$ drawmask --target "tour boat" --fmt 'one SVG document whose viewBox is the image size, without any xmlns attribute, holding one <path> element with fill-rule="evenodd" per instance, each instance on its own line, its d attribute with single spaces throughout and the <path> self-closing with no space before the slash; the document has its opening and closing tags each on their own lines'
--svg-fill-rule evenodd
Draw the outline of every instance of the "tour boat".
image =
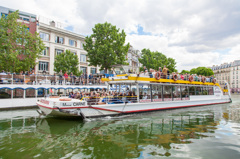
<svg viewBox="0 0 240 159">
<path fill-rule="evenodd" d="M 82 119 L 109 116 L 114 116 L 132 113 L 136 113 L 180 108 L 228 103 L 231 102 L 231 97 L 228 84 L 226 81 L 221 83 L 225 88 L 221 88 L 219 83 L 214 80 L 211 82 L 206 82 L 206 80 L 201 81 L 193 81 L 190 76 L 189 80 L 179 80 L 174 75 L 173 79 L 163 79 L 156 76 L 152 78 L 145 76 L 142 77 L 138 75 L 129 73 L 121 74 L 123 69 L 119 69 L 115 72 L 120 73 L 112 77 L 111 76 L 100 79 L 107 84 L 107 91 L 112 91 L 116 94 L 121 94 L 117 96 L 93 97 L 80 99 L 74 99 L 59 97 L 54 98 L 50 97 L 41 99 L 37 103 L 43 114 L 49 116 L 76 116 L 84 118 Z M 130 91 L 132 95 L 127 95 Z"/>
</svg>

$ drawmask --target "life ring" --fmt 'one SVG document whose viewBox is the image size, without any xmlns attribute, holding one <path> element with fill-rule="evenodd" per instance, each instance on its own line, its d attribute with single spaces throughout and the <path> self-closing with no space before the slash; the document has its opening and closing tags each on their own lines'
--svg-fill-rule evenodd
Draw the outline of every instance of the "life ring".
<svg viewBox="0 0 240 159">
<path fill-rule="evenodd" d="M 213 83 L 216 84 L 216 79 L 213 79 Z"/>
<path fill-rule="evenodd" d="M 202 77 L 202 82 L 205 83 L 206 82 L 206 78 L 204 77 Z"/>
<path fill-rule="evenodd" d="M 178 78 L 177 74 L 174 74 L 173 76 L 173 80 L 176 81 L 178 80 Z"/>
<path fill-rule="evenodd" d="M 189 76 L 189 81 L 192 82 L 193 80 L 193 76 Z"/>
<path fill-rule="evenodd" d="M 71 101 L 73 99 L 69 98 L 60 98 L 59 101 Z"/>
<path fill-rule="evenodd" d="M 160 72 L 156 72 L 155 75 L 155 79 L 159 80 L 161 76 Z"/>
</svg>

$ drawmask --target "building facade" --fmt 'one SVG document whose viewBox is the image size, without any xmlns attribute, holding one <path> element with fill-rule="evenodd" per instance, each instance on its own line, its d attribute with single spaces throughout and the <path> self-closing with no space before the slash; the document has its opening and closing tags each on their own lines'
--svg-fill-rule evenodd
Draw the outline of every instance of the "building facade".
<svg viewBox="0 0 240 159">
<path fill-rule="evenodd" d="M 229 63 L 225 63 L 218 66 L 219 65 L 214 65 L 210 68 L 213 70 L 215 76 L 221 85 L 225 84 L 223 83 L 224 80 L 228 82 L 230 86 L 232 92 L 240 92 L 240 73 L 240 60 L 236 60 L 234 61 Z"/>
<path fill-rule="evenodd" d="M 37 30 L 37 16 L 33 14 L 28 13 L 20 11 L 19 12 L 19 17 L 18 22 L 20 22 L 24 24 L 29 28 L 27 29 L 31 32 L 30 33 L 34 34 Z M 16 11 L 16 10 L 0 6 L 0 18 L 6 17 L 11 13 Z"/>
<path fill-rule="evenodd" d="M 35 70 L 38 74 L 39 73 L 45 72 L 52 75 L 55 73 L 54 70 L 54 62 L 56 55 L 58 55 L 66 51 L 66 50 L 70 50 L 72 52 L 76 55 L 77 55 L 80 63 L 79 66 L 79 70 L 83 72 L 84 73 L 90 74 L 90 73 L 94 74 L 99 73 L 99 68 L 97 67 L 92 66 L 88 66 L 87 57 L 86 55 L 87 53 L 83 48 L 85 37 L 81 35 L 72 32 L 56 27 L 55 23 L 56 22 L 52 21 L 48 24 L 47 24 L 39 22 L 39 24 L 37 30 L 41 39 L 42 39 L 46 47 L 41 56 L 38 60 L 38 65 L 36 65 Z"/>
<path fill-rule="evenodd" d="M 127 64 L 128 62 L 130 69 L 131 67 L 131 72 L 138 73 L 139 73 L 139 69 L 141 64 L 140 64 L 139 60 L 138 60 L 140 56 L 140 52 L 139 50 L 135 50 L 133 47 L 133 46 L 130 45 L 130 47 L 127 54 L 126 59 Z"/>
</svg>

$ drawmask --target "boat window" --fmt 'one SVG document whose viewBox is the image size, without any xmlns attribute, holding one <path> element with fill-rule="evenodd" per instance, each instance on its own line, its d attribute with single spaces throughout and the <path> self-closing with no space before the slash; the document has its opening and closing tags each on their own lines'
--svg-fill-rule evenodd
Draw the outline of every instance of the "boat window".
<svg viewBox="0 0 240 159">
<path fill-rule="evenodd" d="M 152 100 L 153 102 L 157 102 L 162 101 L 162 86 L 160 85 L 152 85 Z"/>
<path fill-rule="evenodd" d="M 198 86 L 197 88 L 196 86 L 196 95 L 202 95 L 202 87 Z"/>
<path fill-rule="evenodd" d="M 209 87 L 209 95 L 214 95 L 213 88 L 214 87 Z"/>
<path fill-rule="evenodd" d="M 11 98 L 11 89 L 0 89 L 0 99 L 6 98 L 4 99 L 8 98 Z"/>
<path fill-rule="evenodd" d="M 146 84 L 139 84 L 139 90 L 140 102 L 143 102 L 141 103 L 146 102 L 151 102 L 151 98 L 150 85 Z"/>
<path fill-rule="evenodd" d="M 193 86 L 189 87 L 189 95 L 196 95 L 195 88 L 196 87 Z"/>
<path fill-rule="evenodd" d="M 203 90 L 202 95 L 208 95 L 209 93 L 209 87 L 203 87 Z"/>
<path fill-rule="evenodd" d="M 13 98 L 23 98 L 24 90 L 22 89 L 17 88 L 13 90 Z"/>
<path fill-rule="evenodd" d="M 163 100 L 166 101 L 172 101 L 172 86 L 163 86 Z"/>
<path fill-rule="evenodd" d="M 175 100 L 181 100 L 181 93 L 180 86 L 173 86 L 173 100 L 177 101 Z"/>
<path fill-rule="evenodd" d="M 27 89 L 26 90 L 26 98 L 35 98 L 35 89 L 31 88 Z"/>
<path fill-rule="evenodd" d="M 45 93 L 45 89 L 41 88 L 39 88 L 37 92 L 37 97 L 44 97 Z"/>
<path fill-rule="evenodd" d="M 189 91 L 187 86 L 181 86 L 181 90 L 182 100 L 189 100 L 189 95 L 188 91 Z"/>
</svg>

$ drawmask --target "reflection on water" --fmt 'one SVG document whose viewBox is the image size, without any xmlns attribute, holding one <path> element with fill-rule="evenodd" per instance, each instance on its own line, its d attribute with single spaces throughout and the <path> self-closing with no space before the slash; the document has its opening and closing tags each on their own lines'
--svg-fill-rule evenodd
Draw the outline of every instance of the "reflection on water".
<svg viewBox="0 0 240 159">
<path fill-rule="evenodd" d="M 85 122 L 77 120 L 68 120 L 49 118 L 39 118 L 35 110 L 31 110 L 0 112 L 0 158 L 95 158 L 156 158 L 160 157 L 181 158 L 224 158 L 229 157 L 234 158 L 238 158 L 240 154 L 240 101 L 236 95 L 232 103 L 228 104 L 182 109 L 163 111 L 133 115 L 116 118 L 106 118 Z"/>
</svg>

